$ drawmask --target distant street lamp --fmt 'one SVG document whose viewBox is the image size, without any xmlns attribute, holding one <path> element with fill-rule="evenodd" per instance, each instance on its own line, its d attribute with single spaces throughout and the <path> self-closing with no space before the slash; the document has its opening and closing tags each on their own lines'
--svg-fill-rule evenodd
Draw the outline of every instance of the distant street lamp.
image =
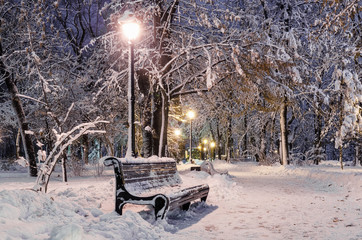
<svg viewBox="0 0 362 240">
<path fill-rule="evenodd" d="M 176 136 L 180 136 L 181 134 L 181 130 L 179 129 L 175 129 L 174 133 Z"/>
<path fill-rule="evenodd" d="M 140 26 L 136 22 L 136 20 L 133 16 L 125 21 L 120 21 L 124 35 L 128 38 L 129 48 L 129 69 L 128 92 L 128 122 L 129 126 L 128 131 L 128 135 L 127 150 L 126 157 L 135 157 L 135 117 L 134 104 L 135 106 L 134 85 L 134 41 L 138 36 L 140 32 Z"/>
<path fill-rule="evenodd" d="M 190 120 L 190 148 L 189 161 L 192 162 L 192 119 L 196 118 L 195 117 L 195 112 L 191 110 L 187 112 L 187 116 Z"/>
</svg>

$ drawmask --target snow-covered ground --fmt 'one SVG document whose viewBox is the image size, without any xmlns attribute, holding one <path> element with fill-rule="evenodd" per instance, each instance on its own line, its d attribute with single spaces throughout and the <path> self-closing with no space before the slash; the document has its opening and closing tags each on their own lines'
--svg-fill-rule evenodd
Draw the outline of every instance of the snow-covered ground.
<svg viewBox="0 0 362 240">
<path fill-rule="evenodd" d="M 217 175 L 211 176 L 204 172 L 189 172 L 190 165 L 178 165 L 183 182 L 190 184 L 209 183 L 210 191 L 206 204 L 197 202 L 186 212 L 177 210 L 168 214 L 166 219 L 155 221 L 152 210 L 142 206 L 125 205 L 125 214 L 121 216 L 114 212 L 114 181 L 111 168 L 104 172 L 103 176 L 71 177 L 68 183 L 62 183 L 60 177 L 55 173 L 46 195 L 29 190 L 34 184 L 35 179 L 27 177 L 26 173 L 0 172 L 0 239 L 144 239 L 317 239 L 362 239 L 362 167 L 346 167 L 342 171 L 336 163 L 330 161 L 318 166 L 298 167 L 268 166 L 258 166 L 254 163 L 241 163 L 227 164 L 218 160 L 213 164 L 217 170 L 228 170 L 230 175 Z"/>
</svg>

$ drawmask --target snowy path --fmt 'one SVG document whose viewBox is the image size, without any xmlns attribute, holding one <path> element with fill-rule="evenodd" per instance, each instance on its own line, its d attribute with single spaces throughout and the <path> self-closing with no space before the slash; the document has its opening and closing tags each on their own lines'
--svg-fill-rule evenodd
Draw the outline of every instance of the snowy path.
<svg viewBox="0 0 362 240">
<path fill-rule="evenodd" d="M 201 225 L 205 231 L 202 235 L 209 239 L 362 239 L 362 172 L 355 176 L 350 174 L 346 176 L 333 173 L 318 172 L 313 174 L 308 171 L 296 170 L 285 171 L 285 168 L 278 171 L 269 171 L 267 166 L 262 170 L 239 168 L 235 172 L 235 168 L 225 167 L 238 185 L 233 187 L 235 192 L 231 194 L 231 200 L 225 196 L 224 203 L 219 205 L 217 201 L 211 203 L 219 206 L 215 211 L 204 217 L 198 225 L 180 231 L 187 235 L 194 232 L 195 240 L 200 234 Z"/>
<path fill-rule="evenodd" d="M 200 239 L 316 239 L 348 239 L 353 240 L 362 239 L 362 168 L 347 168 L 343 171 L 334 166 L 292 167 L 269 167 L 257 166 L 253 163 L 229 164 L 217 161 L 214 166 L 220 170 L 228 170 L 232 177 L 221 175 L 210 176 L 203 172 L 189 172 L 189 166 L 180 166 L 180 172 L 184 182 L 190 185 L 205 183 L 210 184 L 210 193 L 206 204 L 198 203 L 192 205 L 190 211 L 185 212 L 177 210 L 169 214 L 166 220 L 155 222 L 151 211 L 144 207 L 126 205 L 124 215 L 120 216 L 113 211 L 114 205 L 113 179 L 111 171 L 109 175 L 98 178 L 91 177 L 71 178 L 68 184 L 62 183 L 58 177 L 50 183 L 49 194 L 43 195 L 30 191 L 18 190 L 31 187 L 33 179 L 27 178 L 25 174 L 14 174 L 0 173 L 0 235 L 7 239 L 97 239 L 183 239 L 187 240 Z"/>
</svg>

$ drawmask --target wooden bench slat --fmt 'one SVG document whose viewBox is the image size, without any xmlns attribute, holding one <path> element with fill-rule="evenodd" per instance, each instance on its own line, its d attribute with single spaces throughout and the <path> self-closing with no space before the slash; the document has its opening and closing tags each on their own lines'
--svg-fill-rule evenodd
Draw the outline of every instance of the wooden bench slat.
<svg viewBox="0 0 362 240">
<path fill-rule="evenodd" d="M 170 173 L 175 174 L 176 172 L 175 168 L 149 168 L 151 169 L 143 168 L 144 169 L 136 168 L 124 168 L 123 171 L 126 175 L 127 173 L 136 174 L 144 174 L 148 173 L 157 174 L 159 175 L 166 174 Z"/>
<path fill-rule="evenodd" d="M 194 195 L 187 197 L 182 198 L 177 201 L 171 201 L 169 208 L 169 210 L 173 210 L 177 208 L 181 207 L 189 203 L 195 199 L 200 199 L 207 196 L 208 192 L 208 190 L 206 191 L 205 189 L 205 195 L 203 194 Z"/>
<path fill-rule="evenodd" d="M 122 163 L 122 166 L 124 166 L 126 170 L 127 167 L 136 168 L 155 168 L 159 167 L 162 168 L 167 167 L 171 167 L 171 168 L 176 166 L 176 163 L 170 162 L 161 163 L 163 162 L 159 163 Z"/>
<path fill-rule="evenodd" d="M 164 179 L 162 178 L 175 179 L 173 180 L 178 181 L 178 179 L 173 177 L 172 175 L 149 175 L 145 174 L 147 175 L 135 175 L 131 177 L 125 177 L 125 180 L 124 180 L 127 184 L 127 182 L 142 181 L 148 181 L 150 179 Z"/>
<path fill-rule="evenodd" d="M 137 171 L 127 170 L 123 172 L 126 175 L 132 176 L 133 175 L 142 174 L 140 175 L 148 174 L 163 175 L 172 174 L 176 174 L 176 171 L 173 169 L 166 169 L 164 170 L 160 170 L 144 171 Z"/>
<path fill-rule="evenodd" d="M 144 178 L 140 178 L 126 179 L 125 182 L 127 184 L 134 183 L 147 183 L 149 181 L 158 181 L 160 182 L 159 186 L 165 185 L 166 186 L 171 184 L 175 184 L 180 183 L 180 181 L 176 181 L 175 179 L 168 177 L 157 178 L 153 177 L 142 177 Z M 144 184 L 146 185 L 148 184 Z"/>
<path fill-rule="evenodd" d="M 146 176 L 161 176 L 159 177 L 166 176 L 174 176 L 176 179 L 177 177 L 176 171 L 172 170 L 168 170 L 170 171 L 147 171 L 149 172 L 143 171 L 138 171 L 134 172 L 130 171 L 124 171 L 123 173 L 125 178 L 139 177 Z"/>
<path fill-rule="evenodd" d="M 128 166 L 123 168 L 124 171 L 158 171 L 173 170 L 175 169 L 175 165 L 174 167 L 172 166 L 139 166 L 131 167 L 133 166 Z"/>
</svg>

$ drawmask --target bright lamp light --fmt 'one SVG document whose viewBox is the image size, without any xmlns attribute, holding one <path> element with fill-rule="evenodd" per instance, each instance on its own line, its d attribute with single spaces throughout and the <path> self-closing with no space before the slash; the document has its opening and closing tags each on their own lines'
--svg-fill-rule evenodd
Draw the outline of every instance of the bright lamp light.
<svg viewBox="0 0 362 240">
<path fill-rule="evenodd" d="M 208 142 L 207 138 L 206 140 L 205 138 L 203 141 L 204 144 L 207 144 Z"/>
<path fill-rule="evenodd" d="M 187 112 L 187 115 L 189 119 L 193 119 L 195 116 L 195 112 L 191 110 Z"/>
<path fill-rule="evenodd" d="M 215 142 L 211 142 L 210 145 L 211 148 L 214 148 L 215 146 Z"/>
<path fill-rule="evenodd" d="M 175 129 L 174 133 L 175 133 L 176 136 L 180 136 L 181 134 L 181 130 L 179 129 Z"/>
<path fill-rule="evenodd" d="M 140 25 L 135 22 L 127 22 L 122 24 L 122 28 L 123 32 L 127 38 L 131 41 L 136 39 L 138 36 L 140 32 Z"/>
</svg>

